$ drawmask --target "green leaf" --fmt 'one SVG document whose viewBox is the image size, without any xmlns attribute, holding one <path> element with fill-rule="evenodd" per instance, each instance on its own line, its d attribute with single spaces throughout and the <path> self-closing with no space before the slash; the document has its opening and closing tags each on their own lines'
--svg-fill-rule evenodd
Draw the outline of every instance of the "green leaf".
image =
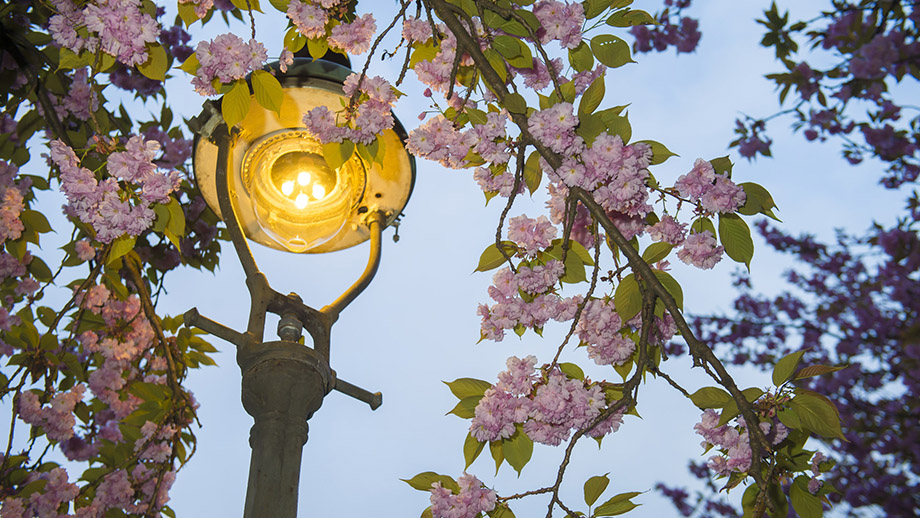
<svg viewBox="0 0 920 518">
<path fill-rule="evenodd" d="M 647 263 L 654 264 L 666 258 L 674 246 L 665 242 L 656 242 L 649 245 L 643 253 L 641 258 Z"/>
<path fill-rule="evenodd" d="M 570 240 L 569 243 L 570 251 L 575 253 L 581 260 L 585 264 L 589 266 L 593 266 L 594 262 L 592 257 L 589 251 L 579 242 L 574 240 Z"/>
<path fill-rule="evenodd" d="M 713 237 L 717 236 L 716 230 L 714 225 L 710 219 L 705 217 L 701 217 L 694 221 L 691 225 L 691 232 L 696 233 L 701 233 L 705 231 L 710 231 Z"/>
<path fill-rule="evenodd" d="M 28 209 L 22 211 L 20 214 L 20 218 L 26 227 L 38 233 L 47 233 L 52 231 L 52 228 L 48 222 L 47 218 L 40 212 Z"/>
<path fill-rule="evenodd" d="M 607 24 L 614 27 L 630 27 L 640 25 L 658 25 L 658 23 L 648 12 L 641 10 L 622 10 L 612 14 L 606 21 Z"/>
<path fill-rule="evenodd" d="M 197 58 L 196 54 L 192 53 L 186 60 L 182 65 L 178 67 L 180 69 L 191 75 L 196 75 L 199 68 L 200 68 L 200 64 Z"/>
<path fill-rule="evenodd" d="M 800 518 L 821 518 L 823 515 L 823 507 L 819 498 L 811 494 L 807 489 L 807 484 L 808 476 L 800 475 L 790 487 L 789 492 L 791 502 L 795 511 Z"/>
<path fill-rule="evenodd" d="M 805 351 L 801 350 L 785 356 L 778 361 L 775 366 L 772 373 L 772 380 L 774 385 L 778 387 L 784 383 L 792 379 L 797 368 Z"/>
<path fill-rule="evenodd" d="M 730 179 L 733 165 L 728 155 L 726 156 L 715 158 L 709 161 L 713 168 L 716 174 L 722 174 L 727 175 Z"/>
<path fill-rule="evenodd" d="M 465 471 L 471 465 L 484 449 L 485 443 L 480 442 L 474 437 L 468 433 L 464 443 L 463 450 L 465 462 Z"/>
<path fill-rule="evenodd" d="M 722 389 L 717 387 L 704 387 L 689 396 L 691 400 L 698 408 L 706 409 L 725 408 L 728 404 L 733 402 L 733 399 L 729 393 Z"/>
<path fill-rule="evenodd" d="M 487 114 L 483 111 L 475 108 L 466 108 L 465 112 L 473 125 L 482 125 L 488 122 Z"/>
<path fill-rule="evenodd" d="M 655 165 L 665 162 L 669 158 L 673 156 L 679 156 L 668 149 L 665 145 L 653 140 L 642 140 L 635 143 L 642 143 L 650 146 L 653 155 L 650 164 Z"/>
<path fill-rule="evenodd" d="M 504 58 L 496 51 L 490 48 L 483 52 L 490 65 L 504 82 L 506 81 L 508 76 L 508 71 L 506 67 Z M 522 110 L 520 113 L 524 113 Z"/>
<path fill-rule="evenodd" d="M 184 213 L 182 208 L 178 201 L 174 198 L 170 197 L 170 200 L 166 206 L 169 213 L 169 219 L 166 228 L 176 236 L 184 236 L 186 223 Z"/>
<path fill-rule="evenodd" d="M 236 7 L 243 11 L 249 11 L 251 7 L 251 9 L 258 12 L 262 12 L 259 2 L 259 0 L 231 0 L 231 3 Z"/>
<path fill-rule="evenodd" d="M 106 262 L 109 265 L 129 252 L 133 250 L 136 240 L 135 236 L 123 235 L 113 241 L 111 247 L 108 258 Z"/>
<path fill-rule="evenodd" d="M 280 83 L 275 77 L 265 70 L 254 70 L 251 77 L 254 95 L 261 106 L 280 115 L 280 110 L 284 95 Z"/>
<path fill-rule="evenodd" d="M 333 171 L 337 171 L 352 155 L 355 149 L 354 143 L 349 140 L 344 140 L 340 143 L 334 142 L 330 142 L 323 145 L 323 155 L 327 164 Z"/>
<path fill-rule="evenodd" d="M 764 214 L 779 222 L 772 209 L 777 208 L 771 194 L 765 188 L 758 184 L 750 182 L 738 184 L 744 189 L 746 196 L 745 204 L 737 211 L 741 214 L 746 215 Z"/>
<path fill-rule="evenodd" d="M 613 0 L 585 0 L 584 4 L 585 17 L 588 19 L 592 19 L 600 15 L 609 7 Z"/>
<path fill-rule="evenodd" d="M 584 487 L 584 494 L 585 502 L 589 507 L 593 505 L 606 489 L 609 483 L 609 478 L 607 473 L 606 475 L 592 477 L 585 482 Z"/>
<path fill-rule="evenodd" d="M 735 261 L 746 265 L 749 272 L 750 270 L 750 263 L 754 254 L 754 245 L 748 225 L 738 216 L 734 214 L 719 214 L 719 238 L 728 256 Z"/>
<path fill-rule="evenodd" d="M 436 482 L 440 483 L 442 487 L 449 489 L 455 493 L 459 493 L 459 486 L 450 476 L 438 474 L 434 472 L 424 472 L 418 474 L 410 479 L 400 479 L 408 484 L 413 488 L 422 491 L 430 491 L 432 484 Z"/>
<path fill-rule="evenodd" d="M 527 110 L 527 105 L 526 101 L 521 94 L 515 93 L 511 93 L 505 96 L 504 106 L 508 111 L 512 113 L 525 114 Z"/>
<path fill-rule="evenodd" d="M 568 51 L 569 61 L 576 72 L 584 72 L 592 69 L 594 65 L 594 56 L 589 46 L 583 40 L 578 46 Z"/>
<path fill-rule="evenodd" d="M 819 394 L 801 389 L 797 389 L 795 397 L 789 402 L 789 406 L 795 413 L 805 430 L 829 438 L 845 439 L 842 433 L 838 412 L 832 402 Z"/>
<path fill-rule="evenodd" d="M 168 58 L 165 50 L 161 45 L 157 44 L 147 44 L 148 58 L 146 62 L 137 66 L 138 71 L 148 78 L 159 81 L 163 81 L 166 79 L 165 75 L 169 67 Z"/>
<path fill-rule="evenodd" d="M 236 81 L 232 89 L 223 95 L 221 102 L 221 109 L 222 115 L 228 127 L 231 128 L 243 120 L 248 112 L 250 107 L 250 94 L 249 87 L 245 80 L 240 79 Z"/>
<path fill-rule="evenodd" d="M 777 416 L 781 423 L 790 428 L 798 430 L 802 428 L 801 422 L 796 414 L 793 410 L 788 408 L 785 408 L 777 412 Z"/>
<path fill-rule="evenodd" d="M 640 492 L 630 492 L 617 495 L 607 501 L 595 510 L 595 516 L 613 516 L 623 514 L 637 508 L 638 504 L 632 503 L 630 499 L 642 493 Z"/>
<path fill-rule="evenodd" d="M 509 59 L 521 56 L 522 52 L 521 50 L 522 42 L 517 38 L 505 35 L 500 35 L 493 38 L 492 47 L 500 53 L 504 58 Z"/>
<path fill-rule="evenodd" d="M 519 424 L 516 433 L 509 439 L 503 441 L 502 447 L 505 458 L 512 467 L 517 471 L 519 476 L 524 466 L 528 463 L 531 458 L 533 450 L 533 441 L 523 431 Z"/>
<path fill-rule="evenodd" d="M 592 114 L 603 101 L 605 94 L 605 87 L 604 76 L 601 75 L 586 89 L 580 101 L 578 109 L 578 116 L 580 117 L 586 114 Z"/>
<path fill-rule="evenodd" d="M 88 52 L 83 52 L 78 55 L 69 49 L 65 48 L 61 48 L 59 56 L 59 69 L 71 69 L 80 68 L 92 65 L 94 59 L 92 54 Z"/>
<path fill-rule="evenodd" d="M 539 187 L 541 183 L 543 174 L 542 169 L 539 162 L 540 156 L 537 151 L 533 151 L 528 157 L 525 163 L 523 173 L 525 184 L 532 195 Z"/>
<path fill-rule="evenodd" d="M 629 44 L 620 38 L 609 34 L 601 34 L 591 39 L 590 45 L 594 54 L 599 61 L 610 68 L 616 68 L 626 64 L 636 62 L 631 59 Z"/>
<path fill-rule="evenodd" d="M 585 264 L 582 258 L 571 249 L 566 255 L 564 264 L 565 268 L 565 274 L 560 280 L 563 282 L 573 284 L 586 281 Z M 569 243 L 575 243 L 573 240 Z"/>
<path fill-rule="evenodd" d="M 683 309 L 683 293 L 680 284 L 667 272 L 655 269 L 653 272 L 656 277 L 670 294 L 674 299 L 679 309 Z"/>
<path fill-rule="evenodd" d="M 478 266 L 474 271 L 488 271 L 500 266 L 506 261 L 505 257 L 495 243 L 491 243 L 481 254 Z M 501 245 L 508 257 L 512 257 L 517 251 L 517 245 L 510 241 L 502 241 Z"/>
<path fill-rule="evenodd" d="M 199 20 L 196 11 L 195 6 L 192 2 L 186 3 L 178 2 L 178 14 L 181 19 L 184 23 L 186 27 L 188 27 L 195 22 Z"/>
<path fill-rule="evenodd" d="M 478 403 L 482 398 L 484 396 L 478 395 L 480 396 L 471 396 L 461 399 L 457 404 L 448 414 L 454 414 L 463 419 L 470 419 L 474 417 L 475 413 L 475 409 Z"/>
<path fill-rule="evenodd" d="M 490 443 L 490 453 L 495 463 L 496 471 L 497 476 L 499 469 L 501 465 L 504 461 L 503 445 L 503 441 L 494 441 Z"/>
<path fill-rule="evenodd" d="M 642 307 L 642 296 L 639 290 L 639 286 L 634 274 L 630 274 L 623 279 L 617 287 L 614 296 L 614 302 L 616 310 L 624 324 L 638 314 Z"/>
<path fill-rule="evenodd" d="M 582 369 L 577 365 L 573 363 L 564 362 L 558 364 L 560 370 L 570 378 L 574 379 L 585 380 L 585 375 Z"/>
<path fill-rule="evenodd" d="M 463 399 L 475 396 L 482 396 L 492 385 L 485 381 L 472 378 L 459 378 L 451 382 L 444 382 L 458 399 Z"/>
<path fill-rule="evenodd" d="M 620 136 L 624 144 L 629 143 L 632 133 L 631 126 L 626 115 L 622 116 L 616 115 L 612 112 L 607 112 L 606 110 L 602 112 L 598 112 L 607 128 L 608 134 Z"/>
<path fill-rule="evenodd" d="M 797 371 L 793 377 L 794 380 L 804 379 L 834 372 L 847 368 L 849 365 L 838 366 L 816 365 L 810 365 L 812 366 L 807 366 Z"/>
<path fill-rule="evenodd" d="M 41 282 L 50 282 L 54 274 L 52 272 L 45 262 L 39 257 L 33 256 L 31 261 L 28 266 L 28 270 L 35 279 Z"/>
</svg>

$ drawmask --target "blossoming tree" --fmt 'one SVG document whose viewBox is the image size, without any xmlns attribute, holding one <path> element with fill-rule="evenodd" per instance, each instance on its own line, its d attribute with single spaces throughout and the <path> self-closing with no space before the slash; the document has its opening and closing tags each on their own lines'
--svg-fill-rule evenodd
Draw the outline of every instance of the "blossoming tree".
<svg viewBox="0 0 920 518">
<path fill-rule="evenodd" d="M 739 179 L 727 157 L 694 160 L 673 183 L 655 178 L 654 167 L 674 156 L 663 143 L 633 139 L 626 106 L 604 106 L 607 73 L 633 60 L 623 34 L 657 22 L 626 0 L 553 1 L 424 0 L 400 2 L 395 18 L 382 24 L 347 0 L 273 0 L 270 6 L 288 19 L 279 60 L 282 73 L 300 55 L 322 56 L 328 51 L 397 57 L 403 66 L 396 80 L 355 73 L 343 83 L 350 102 L 337 113 L 321 107 L 301 115 L 332 166 L 355 153 L 373 159 L 385 152 L 376 136 L 393 125 L 391 108 L 401 95 L 396 87 L 408 71 L 419 79 L 438 112 L 408 135 L 409 152 L 451 168 L 470 170 L 487 199 L 505 205 L 476 270 L 496 271 L 488 293 L 493 303 L 480 306 L 482 340 L 501 341 L 506 335 L 539 336 L 550 320 L 567 325 L 566 339 L 522 358 L 511 357 L 494 382 L 462 377 L 447 384 L 459 401 L 451 413 L 470 420 L 469 433 L 456 439 L 469 467 L 486 449 L 496 463 L 522 473 L 537 443 L 564 449 L 555 483 L 513 495 L 485 486 L 474 474 L 421 473 L 406 482 L 431 496 L 423 517 L 511 516 L 518 500 L 543 498 L 549 515 L 614 516 L 633 510 L 636 492 L 604 496 L 609 481 L 606 475 L 575 482 L 565 475 L 573 447 L 587 436 L 599 441 L 617 431 L 625 414 L 637 412 L 644 383 L 662 379 L 704 412 L 696 429 L 713 452 L 708 465 L 727 491 L 744 485 L 743 505 L 750 516 L 785 516 L 790 504 L 802 516 L 820 516 L 832 487 L 818 478 L 833 466 L 805 445 L 809 437 L 843 437 L 835 405 L 823 395 L 796 385 L 800 380 L 831 373 L 838 367 L 801 364 L 802 353 L 792 353 L 776 362 L 771 389 L 739 386 L 714 351 L 685 320 L 680 282 L 668 272 L 668 259 L 709 270 L 725 258 L 749 267 L 755 250 L 746 217 L 773 216 L 774 201 L 765 187 Z M 168 73 L 184 73 L 201 96 L 219 96 L 224 123 L 230 128 L 244 119 L 252 98 L 276 111 L 279 82 L 265 65 L 269 58 L 253 27 L 249 41 L 230 33 L 194 43 L 188 31 L 230 16 L 250 20 L 263 14 L 258 0 L 179 1 L 175 26 L 163 25 L 164 9 L 140 0 L 54 1 L 4 4 L 2 16 L 4 104 L 1 148 L 3 303 L 0 312 L 3 354 L 2 397 L 12 402 L 13 423 L 0 466 L 1 517 L 171 515 L 167 494 L 178 470 L 194 450 L 195 400 L 183 385 L 190 369 L 211 363 L 212 345 L 179 318 L 159 317 L 156 304 L 165 274 L 182 264 L 213 270 L 219 257 L 217 222 L 186 172 L 191 143 L 175 120 L 161 85 Z M 56 231 L 70 236 L 64 261 L 52 271 L 37 246 L 52 227 L 37 206 L 42 191 L 54 189 L 66 195 L 65 220 Z M 669 373 L 667 346 L 677 335 L 716 386 L 682 388 Z M 132 120 L 118 95 L 106 94 L 106 82 L 163 106 L 153 120 Z M 529 194 L 547 197 L 545 214 L 517 214 L 514 202 Z M 44 455 L 52 447 L 86 468 L 77 478 Z M 564 483 L 584 485 L 584 502 L 564 501 L 559 492 Z M 690 46 L 696 27 L 687 26 L 674 37 Z M 11 450 L 16 432 L 30 437 L 24 451 Z M 42 304 L 58 287 L 68 294 L 60 304 Z M 584 373 L 588 361 L 606 374 L 595 380 Z M 399 33 L 400 43 L 384 49 L 386 33 Z M 47 145 L 46 161 L 31 155 Z"/>
<path fill-rule="evenodd" d="M 917 494 L 918 452 L 913 423 L 918 419 L 917 357 L 918 274 L 920 249 L 917 231 L 918 209 L 918 117 L 911 90 L 920 76 L 917 59 L 920 11 L 914 2 L 850 2 L 833 2 L 833 9 L 807 16 L 783 11 L 772 4 L 758 21 L 764 31 L 760 44 L 773 51 L 783 70 L 765 76 L 777 86 L 781 110 L 766 116 L 746 116 L 736 122 L 738 138 L 732 143 L 744 157 L 771 156 L 767 127 L 786 117 L 808 142 L 841 142 L 843 159 L 851 165 L 880 166 L 879 182 L 882 188 L 905 194 L 905 207 L 871 214 L 872 228 L 862 236 L 839 231 L 835 243 L 824 243 L 810 235 L 794 237 L 763 221 L 757 227 L 770 247 L 796 258 L 796 268 L 786 273 L 787 288 L 774 297 L 757 294 L 749 277 L 741 274 L 735 283 L 740 293 L 733 306 L 737 314 L 702 317 L 692 323 L 700 338 L 731 354 L 731 363 L 766 366 L 777 356 L 794 352 L 810 362 L 851 364 L 840 376 L 811 378 L 809 388 L 834 398 L 840 412 L 846 438 L 824 438 L 836 466 L 826 479 L 840 489 L 838 514 L 850 516 L 870 515 L 907 516 L 920 512 Z M 684 15 L 691 2 L 666 0 L 671 13 L 660 17 L 663 29 L 633 28 L 637 51 L 660 50 L 685 41 L 678 28 L 699 26 Z M 693 498 L 683 489 L 660 486 L 684 516 L 738 516 L 737 512 L 707 498 L 718 489 L 710 483 L 709 490 Z M 691 471 L 705 479 L 708 474 L 695 465 Z"/>
</svg>

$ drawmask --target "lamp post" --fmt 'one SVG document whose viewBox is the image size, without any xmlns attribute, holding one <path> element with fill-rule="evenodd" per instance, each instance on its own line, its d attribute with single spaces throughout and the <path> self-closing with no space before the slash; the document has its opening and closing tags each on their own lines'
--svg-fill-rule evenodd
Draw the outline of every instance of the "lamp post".
<svg viewBox="0 0 920 518">
<path fill-rule="evenodd" d="M 319 105 L 334 111 L 340 109 L 345 78 L 353 72 L 344 65 L 321 59 L 297 58 L 284 75 L 272 65 L 285 93 L 279 114 L 262 108 L 253 96 L 247 117 L 232 129 L 225 125 L 217 102 L 206 101 L 202 114 L 189 123 L 196 135 L 192 161 L 196 180 L 207 203 L 223 219 L 243 268 L 252 301 L 246 332 L 242 333 L 200 315 L 194 307 L 185 314 L 185 323 L 202 329 L 235 345 L 242 374 L 242 403 L 255 422 L 250 433 L 252 456 L 243 518 L 294 518 L 297 512 L 297 496 L 302 450 L 307 438 L 307 422 L 331 390 L 337 390 L 378 409 L 383 397 L 340 379 L 330 367 L 330 329 L 343 309 L 367 287 L 380 265 L 382 229 L 396 221 L 409 198 L 415 178 L 415 163 L 404 147 L 406 134 L 399 121 L 380 137 L 385 156 L 371 164 L 355 153 L 335 170 L 324 162 L 321 143 L 302 125 L 301 115 Z M 297 294 L 283 295 L 271 288 L 266 277 L 257 267 L 246 238 L 269 247 L 297 253 L 322 253 L 345 249 L 370 239 L 370 255 L 366 268 L 356 282 L 332 303 L 318 310 L 306 305 Z M 279 315 L 278 340 L 263 341 L 266 313 Z M 303 329 L 312 337 L 312 348 L 302 343 Z"/>
</svg>

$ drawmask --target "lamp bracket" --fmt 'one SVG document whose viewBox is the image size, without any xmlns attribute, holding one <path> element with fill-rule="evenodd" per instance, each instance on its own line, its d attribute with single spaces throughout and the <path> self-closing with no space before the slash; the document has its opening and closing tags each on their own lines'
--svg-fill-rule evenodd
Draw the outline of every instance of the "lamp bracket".
<svg viewBox="0 0 920 518">
<path fill-rule="evenodd" d="M 331 328 L 341 312 L 346 307 L 369 285 L 379 266 L 382 248 L 382 232 L 388 217 L 382 210 L 369 211 L 363 219 L 370 229 L 370 255 L 367 266 L 357 281 L 332 303 L 318 310 L 303 303 L 301 297 L 295 293 L 284 295 L 271 288 L 266 276 L 259 270 L 242 230 L 230 199 L 227 175 L 230 136 L 224 123 L 211 126 L 216 117 L 210 116 L 202 128 L 202 136 L 206 135 L 218 145 L 216 180 L 218 201 L 232 242 L 242 265 L 251 299 L 250 315 L 246 333 L 242 333 L 202 316 L 194 308 L 185 313 L 185 325 L 196 327 L 236 345 L 239 354 L 257 350 L 263 346 L 266 313 L 272 313 L 281 316 L 285 332 L 280 336 L 283 342 L 297 344 L 303 333 L 296 329 L 298 325 L 307 330 L 313 340 L 313 348 L 309 348 L 328 366 L 329 362 Z M 332 370 L 332 388 L 364 402 L 375 409 L 382 403 L 382 396 L 379 392 L 373 393 L 337 378 Z"/>
</svg>

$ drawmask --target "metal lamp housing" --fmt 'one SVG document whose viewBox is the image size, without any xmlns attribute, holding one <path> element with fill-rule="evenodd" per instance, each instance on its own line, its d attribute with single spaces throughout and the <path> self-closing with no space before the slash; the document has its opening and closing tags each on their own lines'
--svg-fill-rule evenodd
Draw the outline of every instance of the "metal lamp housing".
<svg viewBox="0 0 920 518">
<path fill-rule="evenodd" d="M 406 132 L 398 120 L 379 137 L 384 156 L 380 162 L 368 162 L 355 153 L 339 168 L 332 170 L 324 161 L 322 143 L 303 126 L 302 116 L 317 106 L 325 106 L 334 114 L 350 101 L 343 93 L 343 82 L 352 71 L 345 67 L 326 60 L 297 58 L 284 74 L 276 63 L 269 65 L 284 88 L 280 114 L 263 108 L 252 95 L 247 116 L 231 130 L 227 169 L 228 192 L 236 216 L 247 238 L 274 249 L 294 252 L 321 253 L 348 248 L 368 240 L 370 233 L 363 221 L 365 214 L 380 211 L 386 215 L 386 225 L 393 223 L 407 203 L 415 180 L 415 161 L 405 148 Z M 223 219 L 218 200 L 217 173 L 218 147 L 209 136 L 223 120 L 216 103 L 208 102 L 200 119 L 193 152 L 194 174 L 207 204 Z"/>
</svg>

